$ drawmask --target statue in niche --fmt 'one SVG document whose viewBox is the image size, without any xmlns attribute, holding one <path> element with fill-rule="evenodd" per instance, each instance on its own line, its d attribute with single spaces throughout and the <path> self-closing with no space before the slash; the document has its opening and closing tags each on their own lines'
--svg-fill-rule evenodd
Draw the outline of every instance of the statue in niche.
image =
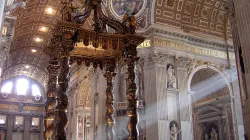
<svg viewBox="0 0 250 140">
<path fill-rule="evenodd" d="M 206 132 L 205 136 L 205 140 L 209 140 L 208 135 Z"/>
<path fill-rule="evenodd" d="M 172 65 L 169 64 L 167 67 L 167 87 L 170 88 L 176 88 L 176 82 L 175 71 Z"/>
<path fill-rule="evenodd" d="M 219 140 L 217 139 L 218 135 L 216 132 L 216 131 L 212 126 L 211 134 L 210 132 L 211 139 L 209 140 Z"/>
<path fill-rule="evenodd" d="M 177 140 L 178 134 L 178 133 L 181 131 L 177 129 L 179 128 L 177 128 L 175 123 L 174 122 L 170 130 L 170 139 L 173 140 Z"/>
</svg>

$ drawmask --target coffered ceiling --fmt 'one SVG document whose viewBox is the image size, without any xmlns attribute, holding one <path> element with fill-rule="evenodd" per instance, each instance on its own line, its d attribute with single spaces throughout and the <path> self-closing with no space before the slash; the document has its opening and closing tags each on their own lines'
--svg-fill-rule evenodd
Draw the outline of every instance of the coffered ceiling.
<svg viewBox="0 0 250 140">
<path fill-rule="evenodd" d="M 45 86 L 48 78 L 47 71 L 46 69 L 49 61 L 49 57 L 43 53 L 43 47 L 48 43 L 50 38 L 52 34 L 52 30 L 57 22 L 60 18 L 60 14 L 61 0 L 30 0 L 26 2 L 26 7 L 24 8 L 20 7 L 16 9 L 9 14 L 12 16 L 16 16 L 16 19 L 14 36 L 10 50 L 10 54 L 8 59 L 5 65 L 5 69 L 3 73 L 3 80 L 18 75 L 26 75 L 38 80 L 41 84 Z M 91 28 L 92 21 L 88 19 L 86 23 L 84 24 L 85 28 Z M 11 0 L 7 2 L 11 5 Z"/>
<path fill-rule="evenodd" d="M 224 9 L 225 1 L 227 0 L 157 0 L 156 2 L 155 11 L 156 9 L 155 14 L 156 14 L 155 19 L 156 23 L 158 23 L 170 26 L 177 27 L 181 29 L 185 32 L 193 32 L 205 34 L 210 35 L 216 37 L 224 38 L 224 33 L 226 29 L 228 34 L 230 32 L 229 25 L 225 26 L 225 20 L 227 23 L 227 18 L 226 13 Z M 227 29 L 223 28 L 226 27 Z"/>
</svg>

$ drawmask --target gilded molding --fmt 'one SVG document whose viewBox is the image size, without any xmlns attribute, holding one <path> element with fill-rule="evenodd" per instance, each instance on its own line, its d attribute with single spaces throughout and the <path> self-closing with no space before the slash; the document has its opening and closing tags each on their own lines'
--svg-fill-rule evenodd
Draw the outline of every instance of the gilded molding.
<svg viewBox="0 0 250 140">
<path fill-rule="evenodd" d="M 168 48 L 178 50 L 176 51 L 180 51 L 188 53 L 192 53 L 194 54 L 208 56 L 223 59 L 227 59 L 227 53 L 223 51 L 216 50 L 205 48 L 200 47 L 192 45 L 189 45 L 184 43 L 176 42 L 165 39 L 158 38 L 154 38 L 154 40 L 152 44 L 155 46 L 159 46 Z M 234 53 L 229 52 L 229 58 L 231 59 L 235 59 Z"/>
<path fill-rule="evenodd" d="M 216 42 L 206 39 L 195 37 L 190 35 L 186 35 L 179 33 L 177 33 L 154 27 L 149 27 L 145 32 L 141 33 L 141 35 L 150 37 L 151 36 L 155 36 L 166 38 L 166 36 L 172 37 L 177 39 L 180 40 L 187 41 L 193 44 L 200 44 L 202 46 L 213 47 L 211 48 L 217 47 L 219 49 L 227 49 L 225 48 L 229 47 L 229 49 L 233 50 L 233 45 L 225 45 L 224 43 L 220 43 Z"/>
</svg>

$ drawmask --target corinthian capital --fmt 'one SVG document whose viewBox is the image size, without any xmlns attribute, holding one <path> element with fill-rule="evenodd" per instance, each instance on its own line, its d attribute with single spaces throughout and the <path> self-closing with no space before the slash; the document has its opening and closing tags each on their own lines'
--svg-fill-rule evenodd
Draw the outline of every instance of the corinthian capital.
<svg viewBox="0 0 250 140">
<path fill-rule="evenodd" d="M 189 63 L 190 59 L 186 57 L 180 56 L 176 56 L 176 62 L 177 68 L 187 69 L 187 67 Z"/>
<path fill-rule="evenodd" d="M 150 54 L 147 56 L 143 58 L 146 65 L 151 66 L 153 64 L 168 65 L 166 64 L 173 63 L 174 59 L 174 56 L 167 54 L 157 53 L 153 53 L 151 54 Z"/>
</svg>

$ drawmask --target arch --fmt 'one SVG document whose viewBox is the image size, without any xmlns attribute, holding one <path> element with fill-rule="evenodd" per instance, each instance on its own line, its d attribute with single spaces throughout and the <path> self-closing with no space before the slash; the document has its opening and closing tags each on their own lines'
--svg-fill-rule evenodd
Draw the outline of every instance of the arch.
<svg viewBox="0 0 250 140">
<path fill-rule="evenodd" d="M 212 111 L 220 113 L 222 111 L 212 106 L 205 106 L 205 107 L 197 111 L 197 115 L 200 115 L 207 111 L 211 110 Z"/>
<path fill-rule="evenodd" d="M 226 77 L 226 75 L 217 68 L 213 66 L 207 65 L 202 65 L 198 66 L 189 74 L 187 84 L 189 94 L 190 93 L 192 93 L 191 89 L 191 85 L 192 79 L 195 73 L 202 69 L 210 68 L 211 69 L 217 72 L 223 79 L 227 85 L 228 89 L 229 89 L 230 97 L 234 97 L 233 95 L 232 88 L 230 84 L 230 83 Z"/>
</svg>

